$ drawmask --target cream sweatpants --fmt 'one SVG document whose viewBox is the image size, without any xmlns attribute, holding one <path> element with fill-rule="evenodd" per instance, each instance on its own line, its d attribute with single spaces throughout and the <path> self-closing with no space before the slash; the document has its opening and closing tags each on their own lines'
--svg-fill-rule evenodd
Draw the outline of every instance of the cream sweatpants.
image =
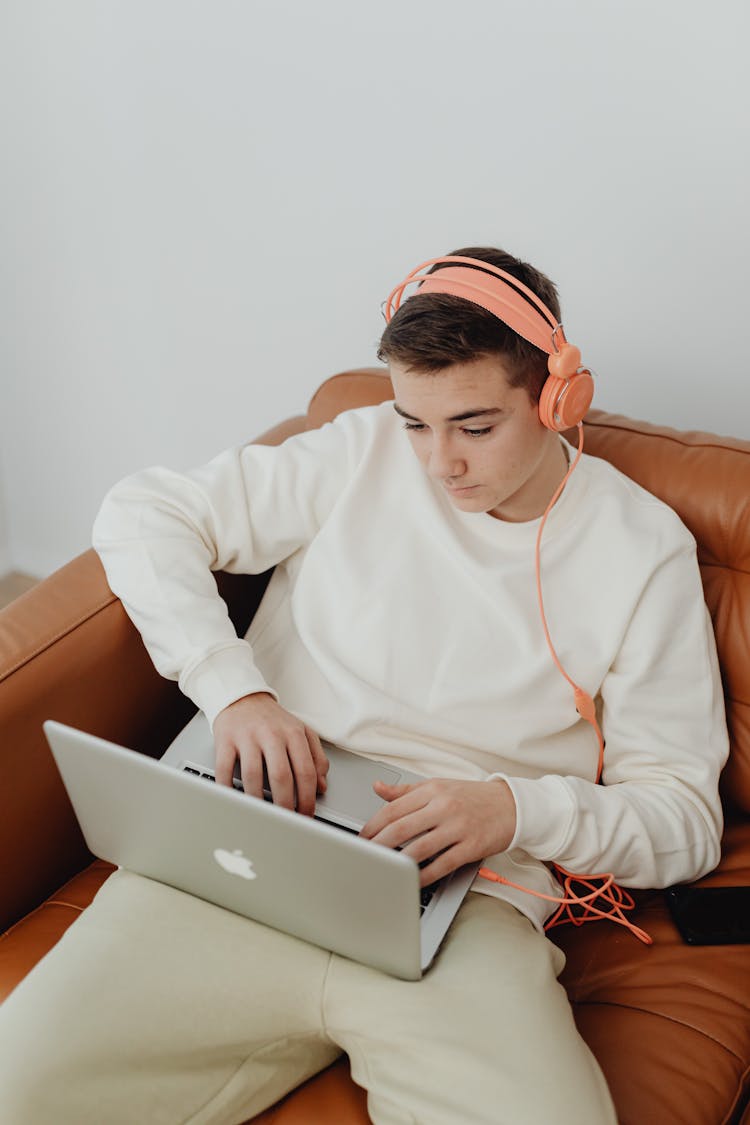
<svg viewBox="0 0 750 1125">
<path fill-rule="evenodd" d="M 559 950 L 510 905 L 479 893 L 469 893 L 431 969 L 419 983 L 398 980 L 131 873 L 119 870 L 105 883 L 92 904 L 0 1008 L 0 1121 L 5 1125 L 210 1125 L 238 1125 L 347 1051 L 355 1081 L 367 1089 L 369 1113 L 376 1125 L 614 1125 L 616 1117 L 601 1070 L 575 1028 L 566 994 L 556 978 L 565 960 Z"/>
</svg>

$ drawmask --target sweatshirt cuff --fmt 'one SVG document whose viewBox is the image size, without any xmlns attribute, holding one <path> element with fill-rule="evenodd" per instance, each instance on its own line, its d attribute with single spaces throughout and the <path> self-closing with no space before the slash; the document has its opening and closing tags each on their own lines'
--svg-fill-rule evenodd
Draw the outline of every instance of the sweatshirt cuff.
<svg viewBox="0 0 750 1125">
<path fill-rule="evenodd" d="M 238 639 L 212 652 L 196 666 L 180 676 L 179 687 L 205 714 L 212 728 L 216 716 L 230 704 L 247 695 L 266 691 L 278 701 L 278 695 L 266 682 L 254 662 L 250 646 L 246 641 Z"/>
<path fill-rule="evenodd" d="M 574 797 L 561 777 L 550 775 L 535 779 L 520 778 L 498 773 L 491 775 L 488 779 L 498 778 L 506 781 L 512 793 L 516 807 L 516 830 L 507 850 L 519 848 L 532 857 L 542 860 L 552 860 L 562 852 L 570 837 L 576 814 L 576 807 Z"/>
</svg>

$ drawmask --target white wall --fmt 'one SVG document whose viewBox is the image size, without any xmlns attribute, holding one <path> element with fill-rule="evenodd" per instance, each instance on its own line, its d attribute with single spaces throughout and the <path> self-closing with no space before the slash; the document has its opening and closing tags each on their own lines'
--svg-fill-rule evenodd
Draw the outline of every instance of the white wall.
<svg viewBox="0 0 750 1125">
<path fill-rule="evenodd" d="M 567 332 L 599 374 L 597 405 L 656 421 L 750 437 L 746 374 L 749 5 L 743 0 L 577 0 L 563 4 L 538 0 L 385 0 L 366 4 L 343 0 L 66 0 L 14 0 L 0 35 L 3 130 L 1 307 L 8 321 L 0 336 L 0 432 L 13 566 L 43 574 L 86 547 L 99 500 L 112 481 L 146 463 L 189 466 L 303 408 L 321 379 L 336 370 L 373 363 L 385 293 L 416 263 L 464 243 L 501 245 L 542 267 L 561 287 Z"/>
</svg>

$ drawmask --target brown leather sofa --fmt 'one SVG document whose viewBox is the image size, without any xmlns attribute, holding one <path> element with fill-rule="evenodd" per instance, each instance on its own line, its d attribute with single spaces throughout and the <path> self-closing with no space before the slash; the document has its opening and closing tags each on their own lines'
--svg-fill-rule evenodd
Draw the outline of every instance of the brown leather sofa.
<svg viewBox="0 0 750 1125">
<path fill-rule="evenodd" d="M 152 756 L 159 756 L 194 710 L 174 686 L 157 676 L 137 634 L 108 587 L 96 555 L 89 550 L 0 612 L 0 835 L 1 879 L 0 998 L 7 994 L 85 908 L 112 868 L 88 854 L 42 734 L 42 720 L 53 717 Z M 554 938 L 568 955 L 563 980 L 571 998 L 579 1028 L 603 1067 L 624 1125 L 750 1125 L 750 946 L 684 946 L 669 917 L 660 891 L 638 892 L 635 920 L 653 936 L 653 946 L 646 947 L 621 928 L 607 922 L 553 930 Z M 586 451 L 607 459 L 676 509 L 698 540 L 706 598 L 715 622 L 733 749 L 721 783 L 727 820 L 721 864 L 703 883 L 750 885 L 750 444 L 701 433 L 681 433 L 592 410 L 586 422 Z M 364 1093 L 352 1083 L 345 1058 L 254 1120 L 277 1125 L 324 1123 L 363 1125 L 369 1121 Z M 366 369 L 329 378 L 312 399 L 307 416 L 291 418 L 257 440 L 271 445 L 298 431 L 318 426 L 343 410 L 391 398 L 391 385 L 380 369 Z M 245 630 L 269 578 L 218 576 L 237 630 Z"/>
</svg>

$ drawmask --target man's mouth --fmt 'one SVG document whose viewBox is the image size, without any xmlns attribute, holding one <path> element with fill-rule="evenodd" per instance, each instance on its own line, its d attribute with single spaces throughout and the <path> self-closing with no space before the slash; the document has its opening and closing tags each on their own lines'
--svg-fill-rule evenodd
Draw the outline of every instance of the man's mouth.
<svg viewBox="0 0 750 1125">
<path fill-rule="evenodd" d="M 448 485 L 444 485 L 447 491 L 454 495 L 459 495 L 470 491 L 479 486 L 468 486 L 456 488 Z"/>
</svg>

